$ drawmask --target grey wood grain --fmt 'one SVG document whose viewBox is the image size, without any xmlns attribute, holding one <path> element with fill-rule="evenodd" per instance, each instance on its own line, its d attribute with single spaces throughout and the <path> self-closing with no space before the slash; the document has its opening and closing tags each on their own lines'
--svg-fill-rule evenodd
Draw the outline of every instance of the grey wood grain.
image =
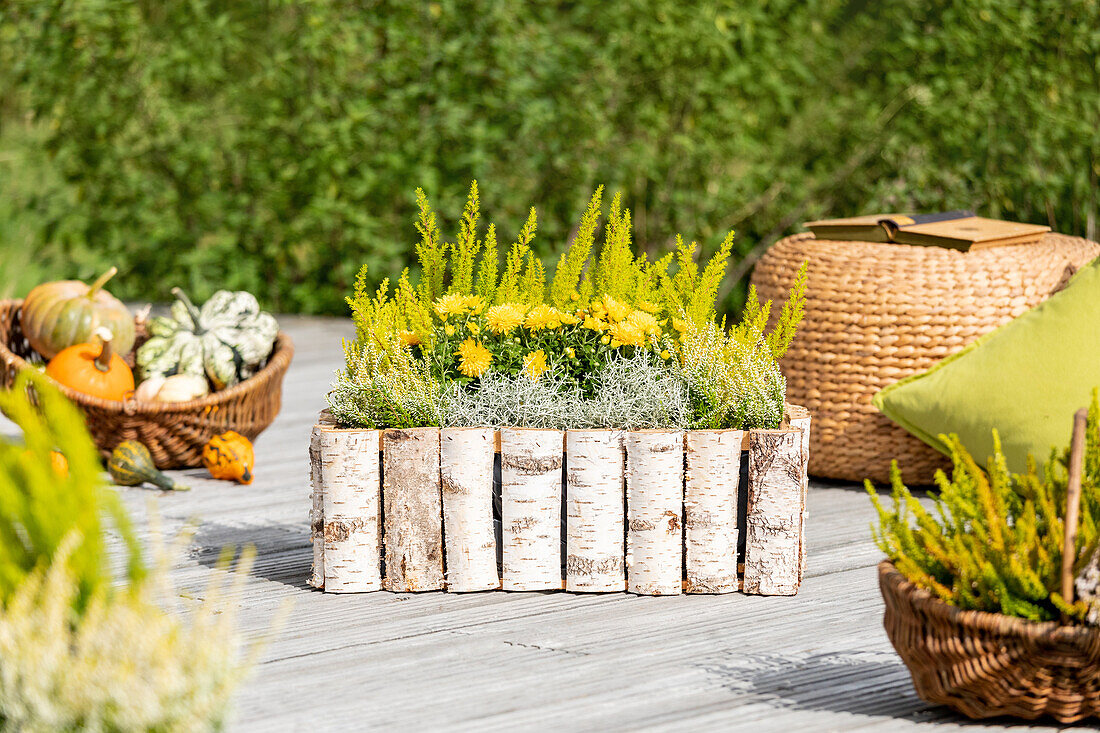
<svg viewBox="0 0 1100 733">
<path fill-rule="evenodd" d="M 256 481 L 247 487 L 206 479 L 203 469 L 178 472 L 194 489 L 181 495 L 120 488 L 146 538 L 151 510 L 169 535 L 191 522 L 197 523 L 195 537 L 172 572 L 184 614 L 216 574 L 215 563 L 222 546 L 253 544 L 259 555 L 246 584 L 223 601 L 237 609 L 247 644 L 268 638 L 273 618 L 285 601 L 294 603 L 284 627 L 264 648 L 256 668 L 237 696 L 230 729 L 243 731 L 408 729 L 489 730 L 630 730 L 873 731 L 962 730 L 975 725 L 945 709 L 923 703 L 915 696 L 906 670 L 885 638 L 875 566 L 880 557 L 867 531 L 874 514 L 861 487 L 814 482 L 809 493 L 809 568 L 799 595 L 786 599 L 742 595 L 651 597 L 554 593 L 395 594 L 327 595 L 306 587 L 311 558 L 308 531 L 309 485 L 307 449 L 310 428 L 342 355 L 340 341 L 352 333 L 346 320 L 284 317 L 280 320 L 296 342 L 296 355 L 284 385 L 282 414 L 257 443 Z M 1027 728 L 1009 720 L 978 725 L 982 731 Z M 0 433 L 12 435 L 14 426 L 0 421 Z"/>
</svg>

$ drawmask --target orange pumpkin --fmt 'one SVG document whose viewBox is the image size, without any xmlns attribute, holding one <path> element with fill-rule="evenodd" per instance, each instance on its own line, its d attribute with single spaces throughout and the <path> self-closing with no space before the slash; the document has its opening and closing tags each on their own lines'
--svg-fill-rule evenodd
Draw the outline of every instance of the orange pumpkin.
<svg viewBox="0 0 1100 733">
<path fill-rule="evenodd" d="M 237 481 L 243 484 L 249 484 L 253 481 L 254 453 L 253 447 L 248 439 L 234 431 L 228 431 L 213 438 L 203 447 L 202 462 L 214 478 Z"/>
<path fill-rule="evenodd" d="M 56 381 L 78 392 L 103 399 L 121 401 L 135 389 L 133 374 L 121 357 L 114 353 L 111 345 L 112 333 L 103 327 L 95 331 L 100 342 L 74 345 L 64 349 L 48 362 L 46 373 Z"/>
<path fill-rule="evenodd" d="M 42 284 L 32 289 L 23 302 L 20 319 L 22 330 L 32 348 L 46 359 L 51 359 L 66 347 L 90 341 L 97 328 L 104 327 L 113 334 L 115 350 L 126 354 L 135 342 L 135 326 L 133 316 L 124 304 L 102 288 L 104 284 L 119 271 L 113 266 L 90 286 L 78 281 L 61 281 Z"/>
</svg>

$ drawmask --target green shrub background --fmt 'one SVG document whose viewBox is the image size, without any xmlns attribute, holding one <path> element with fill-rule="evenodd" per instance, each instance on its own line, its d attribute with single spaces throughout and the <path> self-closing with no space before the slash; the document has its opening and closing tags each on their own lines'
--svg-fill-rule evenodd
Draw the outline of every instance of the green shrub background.
<svg viewBox="0 0 1100 733">
<path fill-rule="evenodd" d="M 174 284 L 203 299 L 218 287 L 245 288 L 279 311 L 345 313 L 344 299 L 362 262 L 379 278 L 412 259 L 414 188 L 422 185 L 442 212 L 457 217 L 471 177 L 480 181 L 484 210 L 513 237 L 530 203 L 539 207 L 542 254 L 559 251 L 595 186 L 624 191 L 643 248 L 666 249 L 677 231 L 714 248 L 729 228 L 738 230 L 736 276 L 743 276 L 761 247 L 818 215 L 971 207 L 983 214 L 1050 224 L 1061 231 L 1095 237 L 1100 200 L 1100 6 L 1095 0 L 763 1 L 609 0 L 605 2 L 286 2 L 278 0 L 77 0 L 0 0 L 0 295 L 20 294 L 47 276 L 91 276 L 110 262 L 124 270 L 111 287 L 119 297 L 164 300 Z M 736 308 L 741 291 L 734 278 L 724 296 L 725 308 Z"/>
</svg>

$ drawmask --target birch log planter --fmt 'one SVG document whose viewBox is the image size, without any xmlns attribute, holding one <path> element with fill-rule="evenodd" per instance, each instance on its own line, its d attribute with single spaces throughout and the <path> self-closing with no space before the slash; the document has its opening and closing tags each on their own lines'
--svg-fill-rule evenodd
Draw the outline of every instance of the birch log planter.
<svg viewBox="0 0 1100 733">
<path fill-rule="evenodd" d="M 566 492 L 567 501 L 565 589 L 572 592 L 601 592 L 624 591 L 626 580 L 624 562 L 624 460 L 623 435 L 620 431 L 602 430 L 571 430 L 566 432 L 567 473 Z"/>
<path fill-rule="evenodd" d="M 751 431 L 749 441 L 749 487 L 744 585 L 745 592 L 766 595 L 793 595 L 797 593 L 802 575 L 802 550 L 804 502 L 803 493 L 803 477 L 807 468 L 806 456 L 802 447 L 802 432 L 796 429 Z"/>
<path fill-rule="evenodd" d="M 685 561 L 688 593 L 729 593 L 739 590 L 737 561 L 738 549 L 738 494 L 743 436 L 743 430 L 689 431 L 684 435 L 686 452 L 684 494 Z"/>
<path fill-rule="evenodd" d="M 313 545 L 313 569 L 308 583 L 329 592 L 485 591 L 502 588 L 511 591 L 630 592 L 641 595 L 748 593 L 791 596 L 797 592 L 805 571 L 805 529 L 810 414 L 801 407 L 789 406 L 782 427 L 776 430 L 673 431 L 551 430 L 512 428 L 418 428 L 386 431 L 337 428 L 324 412 L 310 440 L 311 486 L 310 532 Z M 494 460 L 500 452 L 500 494 L 495 496 Z M 500 498 L 499 535 L 492 506 Z M 738 496 L 745 496 L 747 508 L 738 513 Z M 744 544 L 744 558 L 738 558 L 739 540 Z"/>
<path fill-rule="evenodd" d="M 455 592 L 479 591 L 500 588 L 497 566 L 496 544 L 493 515 L 493 488 L 495 431 L 490 428 L 454 428 L 441 430 L 440 466 L 445 534 L 446 582 L 447 590 Z"/>
<path fill-rule="evenodd" d="M 626 434 L 626 474 L 628 523 L 626 560 L 627 570 L 627 590 L 642 595 L 668 595 L 681 593 L 683 573 L 683 545 L 682 522 L 683 511 L 684 433 L 679 431 L 633 431 Z"/>
<path fill-rule="evenodd" d="M 502 586 L 504 590 L 549 590 L 562 588 L 561 561 L 561 498 L 563 433 L 556 430 L 506 428 L 500 430 L 502 554 Z"/>
<path fill-rule="evenodd" d="M 383 486 L 385 531 L 385 588 L 392 591 L 413 592 L 442 589 L 444 585 L 443 561 L 440 456 L 440 432 L 438 428 L 385 429 L 382 441 L 384 461 Z"/>
</svg>

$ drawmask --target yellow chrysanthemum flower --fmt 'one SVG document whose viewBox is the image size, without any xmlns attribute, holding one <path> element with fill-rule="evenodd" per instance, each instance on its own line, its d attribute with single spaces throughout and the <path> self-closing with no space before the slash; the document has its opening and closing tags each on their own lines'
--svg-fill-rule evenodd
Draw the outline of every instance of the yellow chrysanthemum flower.
<svg viewBox="0 0 1100 733">
<path fill-rule="evenodd" d="M 469 312 L 477 314 L 482 312 L 484 305 L 480 297 L 475 295 L 463 296 L 463 304 Z"/>
<path fill-rule="evenodd" d="M 678 318 L 672 318 L 672 324 L 674 329 L 682 333 L 686 331 L 688 324 L 684 321 Z"/>
<path fill-rule="evenodd" d="M 523 372 L 533 380 L 537 380 L 548 368 L 546 357 L 544 350 L 540 349 L 526 355 L 523 360 Z"/>
<path fill-rule="evenodd" d="M 658 335 L 660 332 L 660 326 L 656 318 L 650 313 L 640 310 L 636 310 L 628 317 L 627 322 L 636 326 L 642 330 L 646 335 Z"/>
<path fill-rule="evenodd" d="M 604 335 L 601 339 L 601 343 L 605 345 L 609 344 L 611 339 L 609 335 Z"/>
<path fill-rule="evenodd" d="M 646 334 L 641 328 L 629 321 L 621 321 L 611 325 L 609 331 L 612 338 L 611 345 L 615 347 L 626 345 L 633 346 L 639 346 L 645 343 L 646 339 Z"/>
<path fill-rule="evenodd" d="M 644 301 L 637 302 L 636 307 L 641 310 L 651 314 L 656 314 L 659 310 L 659 306 L 651 302 L 642 300 Z"/>
<path fill-rule="evenodd" d="M 603 319 L 607 316 L 607 311 L 602 302 L 596 301 L 590 304 L 589 311 L 592 315 L 599 319 Z"/>
<path fill-rule="evenodd" d="M 405 330 L 398 332 L 397 337 L 404 345 L 409 346 L 420 345 L 421 340 L 417 334 L 409 330 Z"/>
<path fill-rule="evenodd" d="M 565 353 L 568 358 L 572 359 L 576 358 L 576 354 L 574 349 L 571 347 L 565 348 Z"/>
<path fill-rule="evenodd" d="M 489 330 L 496 334 L 506 334 L 522 324 L 525 316 L 525 307 L 516 303 L 506 303 L 489 308 L 486 318 Z"/>
<path fill-rule="evenodd" d="M 609 320 L 617 322 L 626 319 L 630 314 L 632 310 L 629 305 L 618 301 L 609 295 L 604 295 L 603 300 L 603 305 L 608 315 Z"/>
<path fill-rule="evenodd" d="M 607 328 L 607 324 L 603 321 L 596 317 L 590 315 L 585 317 L 582 326 L 584 328 L 599 332 L 603 332 Z"/>
<path fill-rule="evenodd" d="M 524 324 L 530 331 L 536 331 L 550 329 L 555 329 L 561 325 L 560 317 L 561 315 L 555 308 L 543 304 L 535 307 L 527 314 Z"/>
<path fill-rule="evenodd" d="M 560 313 L 559 316 L 560 323 L 563 325 L 575 325 L 581 322 L 581 319 L 575 315 L 568 313 Z"/>
<path fill-rule="evenodd" d="M 671 356 L 670 352 L 666 349 L 667 350 L 662 350 L 660 353 L 660 357 L 664 360 L 668 360 Z"/>
<path fill-rule="evenodd" d="M 472 321 L 467 323 L 467 327 L 471 334 L 475 336 L 480 335 L 480 326 L 475 322 Z"/>
<path fill-rule="evenodd" d="M 444 328 L 445 334 L 452 337 L 455 333 L 455 327 L 451 324 L 447 324 Z"/>
<path fill-rule="evenodd" d="M 492 353 L 480 343 L 472 338 L 467 338 L 459 347 L 456 355 L 460 357 L 461 361 L 458 368 L 461 373 L 468 377 L 479 377 L 489 369 L 492 363 Z"/>
<path fill-rule="evenodd" d="M 456 293 L 452 293 L 443 296 L 435 301 L 433 305 L 435 310 L 442 320 L 446 321 L 450 316 L 459 316 L 464 314 L 468 311 L 467 301 L 467 297 Z"/>
</svg>

